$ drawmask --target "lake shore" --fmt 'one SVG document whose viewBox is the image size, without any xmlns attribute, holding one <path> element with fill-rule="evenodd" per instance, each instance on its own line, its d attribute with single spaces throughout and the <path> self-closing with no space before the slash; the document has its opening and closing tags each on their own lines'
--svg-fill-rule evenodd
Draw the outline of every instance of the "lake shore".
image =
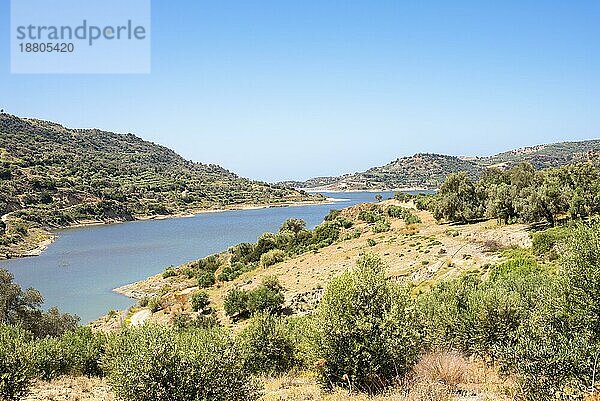
<svg viewBox="0 0 600 401">
<path fill-rule="evenodd" d="M 338 189 L 331 189 L 324 187 L 319 187 L 315 188 L 296 188 L 309 193 L 318 193 L 322 192 L 337 193 L 343 193 L 356 192 L 369 193 L 392 192 L 406 192 L 429 191 L 435 191 L 434 189 L 422 187 L 408 187 L 389 189 L 346 189 L 342 190 Z"/>
<path fill-rule="evenodd" d="M 4 254 L 0 254 L 0 260 L 35 257 L 41 255 L 56 239 L 58 235 L 57 231 L 107 225 L 116 224 L 120 224 L 135 221 L 163 220 L 181 218 L 190 218 L 202 214 L 244 210 L 253 210 L 282 207 L 310 206 L 313 205 L 334 204 L 344 200 L 330 197 L 319 201 L 299 201 L 249 205 L 235 205 L 216 208 L 198 209 L 166 215 L 145 215 L 133 216 L 132 220 L 120 219 L 114 219 L 109 221 L 93 220 L 85 220 L 63 227 L 53 230 L 43 230 L 44 235 L 41 240 L 36 240 L 29 238 L 24 241 L 25 250 L 19 250 L 14 253 Z"/>
</svg>

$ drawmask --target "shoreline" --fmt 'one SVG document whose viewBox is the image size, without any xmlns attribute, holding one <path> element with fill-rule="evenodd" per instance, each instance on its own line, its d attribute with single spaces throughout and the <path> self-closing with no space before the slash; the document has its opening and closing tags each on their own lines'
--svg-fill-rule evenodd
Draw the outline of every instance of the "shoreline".
<svg viewBox="0 0 600 401">
<path fill-rule="evenodd" d="M 347 193 L 358 192 L 367 193 L 390 192 L 405 192 L 428 191 L 436 191 L 435 189 L 431 189 L 422 187 L 408 187 L 389 189 L 365 189 L 361 190 L 355 189 L 346 190 L 334 189 L 329 189 L 322 187 L 316 187 L 314 188 L 295 188 L 295 189 L 304 191 L 308 193 L 319 193 L 323 192 L 336 193 Z"/>
<path fill-rule="evenodd" d="M 184 212 L 180 212 L 170 215 L 148 215 L 134 216 L 133 220 L 116 220 L 107 222 L 98 220 L 86 220 L 67 226 L 50 230 L 44 230 L 49 237 L 35 244 L 33 248 L 18 255 L 0 255 L 0 260 L 6 260 L 28 258 L 32 258 L 40 255 L 47 250 L 50 245 L 55 242 L 59 235 L 60 231 L 90 227 L 129 223 L 129 222 L 173 219 L 182 218 L 191 218 L 202 214 L 226 212 L 232 211 L 256 210 L 280 207 L 288 207 L 322 205 L 333 204 L 344 201 L 343 199 L 327 197 L 322 201 L 299 201 L 253 205 L 241 205 L 221 208 L 197 209 Z"/>
</svg>

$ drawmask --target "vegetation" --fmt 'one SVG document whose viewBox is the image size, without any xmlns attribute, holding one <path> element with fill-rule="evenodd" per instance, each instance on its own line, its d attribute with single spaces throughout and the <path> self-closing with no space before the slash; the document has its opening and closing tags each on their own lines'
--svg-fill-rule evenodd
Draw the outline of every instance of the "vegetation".
<svg viewBox="0 0 600 401">
<path fill-rule="evenodd" d="M 192 306 L 192 310 L 196 311 L 203 311 L 208 306 L 210 302 L 208 294 L 204 291 L 197 291 L 192 295 L 191 302 Z"/>
<path fill-rule="evenodd" d="M 241 334 L 241 341 L 245 355 L 245 363 L 247 370 L 253 373 L 259 373 L 274 374 L 286 372 L 295 364 L 295 346 L 290 331 L 283 318 L 266 313 L 259 313 L 253 317 L 250 323 Z"/>
<path fill-rule="evenodd" d="M 28 289 L 24 291 L 19 285 L 13 282 L 13 275 L 8 271 L 4 269 L 0 269 L 0 324 L 19 326 L 26 330 L 35 337 L 42 338 L 47 336 L 56 337 L 76 327 L 79 320 L 77 316 L 66 314 L 61 314 L 57 308 L 50 308 L 47 312 L 41 309 L 43 298 L 40 292 L 34 289 Z"/>
<path fill-rule="evenodd" d="M 17 400 L 27 393 L 29 387 L 33 376 L 33 370 L 29 362 L 31 354 L 26 339 L 26 333 L 20 328 L 0 323 L 0 399 L 13 400 Z"/>
<path fill-rule="evenodd" d="M 283 290 L 276 277 L 268 277 L 263 280 L 262 284 L 253 290 L 233 289 L 226 295 L 224 302 L 224 308 L 226 315 L 235 320 L 245 318 L 253 314 L 262 312 L 277 313 L 281 310 L 284 302 Z"/>
<path fill-rule="evenodd" d="M 51 379 L 64 375 L 106 376 L 116 395 L 124 400 L 177 399 L 236 400 L 257 399 L 259 388 L 254 375 L 277 375 L 296 369 L 313 369 L 325 389 L 340 388 L 376 394 L 414 374 L 437 378 L 453 389 L 464 373 L 462 365 L 468 356 L 481 359 L 517 380 L 520 398 L 527 400 L 582 399 L 593 391 L 600 345 L 600 222 L 591 220 L 535 233 L 532 249 L 509 249 L 502 252 L 502 262 L 436 283 L 430 288 L 418 288 L 386 278 L 386 266 L 377 255 L 362 255 L 355 266 L 329 282 L 314 315 L 287 317 L 280 315 L 283 299 L 282 288 L 275 278 L 268 278 L 254 290 L 235 289 L 226 296 L 225 309 L 234 318 L 251 316 L 249 323 L 236 334 L 219 326 L 212 316 L 199 315 L 204 319 L 186 321 L 174 328 L 149 325 L 126 329 L 111 335 L 95 334 L 88 328 L 66 331 L 61 336 L 38 338 L 19 327 L 19 323 L 0 325 L 0 366 L 5 373 L 0 376 L 0 396 L 14 400 L 26 393 L 32 379 Z M 192 296 L 192 302 L 199 311 L 209 306 L 206 292 L 199 291 Z M 194 266 L 209 269 L 221 258 L 213 258 Z"/>
<path fill-rule="evenodd" d="M 115 394 L 123 400 L 148 401 L 182 401 L 186 400 L 241 401 L 258 399 L 258 386 L 252 376 L 247 374 L 243 362 L 243 353 L 230 334 L 219 328 L 176 331 L 162 326 L 145 326 L 130 330 L 112 338 L 109 342 L 103 364 Z"/>
<path fill-rule="evenodd" d="M 318 354 L 325 362 L 320 372 L 321 381 L 325 387 L 340 386 L 371 393 L 379 392 L 392 384 L 394 379 L 406 373 L 412 365 L 419 351 L 419 336 L 412 313 L 411 299 L 407 289 L 387 281 L 385 277 L 385 266 L 378 257 L 372 255 L 362 257 L 357 263 L 356 268 L 335 279 L 329 284 L 321 302 L 316 316 L 319 333 L 319 345 Z"/>
<path fill-rule="evenodd" d="M 300 219 L 289 219 L 282 224 L 278 233 L 266 233 L 260 236 L 256 243 L 242 243 L 232 247 L 226 252 L 216 255 L 211 255 L 199 260 L 189 263 L 183 269 L 167 268 L 163 274 L 163 278 L 177 277 L 182 274 L 188 278 L 196 278 L 200 288 L 208 288 L 214 285 L 219 281 L 231 281 L 243 274 L 259 267 L 267 268 L 288 258 L 312 250 L 317 250 L 340 240 L 345 233 L 345 238 L 351 238 L 356 234 L 348 232 L 353 224 L 350 220 L 341 216 L 338 211 L 332 211 L 324 222 L 311 231 L 305 228 L 305 222 Z M 232 306 L 232 312 L 235 316 L 241 309 Z M 389 230 L 389 225 L 383 227 Z"/>
<path fill-rule="evenodd" d="M 19 118 L 3 113 L 0 117 L 0 216 L 8 214 L 8 224 L 0 225 L 0 254 L 9 252 L 8 245 L 21 243 L 31 228 L 56 228 L 91 219 L 102 221 L 130 220 L 138 216 L 167 215 L 185 211 L 245 204 L 261 204 L 320 199 L 291 189 L 243 179 L 220 167 L 187 161 L 169 149 L 143 140 L 131 134 L 116 134 L 95 129 L 83 130 L 69 129 L 51 122 Z"/>
<path fill-rule="evenodd" d="M 332 190 L 394 190 L 398 188 L 418 188 L 437 189 L 451 174 L 465 172 L 471 180 L 476 180 L 488 167 L 501 167 L 505 169 L 509 169 L 522 163 L 527 163 L 538 169 L 554 168 L 585 161 L 597 159 L 600 148 L 600 139 L 587 141 L 558 143 L 513 150 L 489 157 L 463 158 L 453 156 L 434 154 L 416 154 L 412 156 L 400 158 L 383 166 L 372 168 L 364 172 L 353 174 L 348 174 L 338 177 L 318 177 L 303 182 L 287 181 L 280 184 L 295 188 L 322 188 Z"/>
<path fill-rule="evenodd" d="M 463 173 L 453 174 L 444 182 L 430 207 L 437 219 L 463 223 L 483 218 L 494 218 L 505 223 L 521 221 L 530 223 L 544 221 L 552 225 L 556 224 L 557 220 L 563 217 L 580 219 L 600 213 L 600 165 L 593 163 L 581 163 L 537 172 L 531 164 L 521 164 L 508 170 L 488 169 L 476 183 Z"/>
</svg>

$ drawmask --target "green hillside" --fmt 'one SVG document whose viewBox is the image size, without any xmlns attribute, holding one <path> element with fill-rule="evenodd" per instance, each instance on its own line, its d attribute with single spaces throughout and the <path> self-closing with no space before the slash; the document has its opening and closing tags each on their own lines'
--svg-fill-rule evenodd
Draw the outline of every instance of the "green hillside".
<svg viewBox="0 0 600 401">
<path fill-rule="evenodd" d="M 244 205 L 259 205 L 320 199 L 294 190 L 242 178 L 216 165 L 197 163 L 186 160 L 168 148 L 146 141 L 132 134 L 120 134 L 93 129 L 70 129 L 51 122 L 20 118 L 6 114 L 0 114 L 0 213 L 3 217 L 0 227 L 0 247 L 18 243 L 34 228 L 44 229 L 68 226 L 85 220 L 110 221 L 131 220 L 141 216 L 168 215 L 200 209 L 233 207 Z"/>
<path fill-rule="evenodd" d="M 335 177 L 322 177 L 310 179 L 306 181 L 288 181 L 281 183 L 287 187 L 326 190 L 389 190 L 405 188 L 421 188 L 436 189 L 441 185 L 447 176 L 453 173 L 464 171 L 472 178 L 477 178 L 485 168 L 494 166 L 506 169 L 523 162 L 528 162 L 538 169 L 557 167 L 573 163 L 600 158 L 600 140 L 588 140 L 577 142 L 566 142 L 542 145 L 518 149 L 505 152 L 493 156 L 477 157 L 461 157 L 445 155 L 420 153 L 412 156 L 399 158 L 383 166 L 375 167 L 363 172 Z"/>
</svg>

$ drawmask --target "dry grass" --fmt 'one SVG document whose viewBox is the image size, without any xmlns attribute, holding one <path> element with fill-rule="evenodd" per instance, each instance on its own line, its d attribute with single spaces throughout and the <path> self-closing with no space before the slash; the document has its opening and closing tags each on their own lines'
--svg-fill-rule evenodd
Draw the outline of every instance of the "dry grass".
<svg viewBox="0 0 600 401">
<path fill-rule="evenodd" d="M 39 381 L 35 383 L 29 396 L 22 399 L 22 401 L 115 401 L 116 399 L 105 381 L 97 378 L 75 377 L 68 377 L 68 376 L 49 382 Z"/>
<path fill-rule="evenodd" d="M 423 356 L 413 369 L 414 374 L 413 379 L 417 383 L 438 383 L 448 387 L 456 391 L 460 385 L 466 382 L 468 374 L 468 361 L 461 355 L 454 351 L 440 351 L 438 352 L 431 352 Z"/>
<path fill-rule="evenodd" d="M 514 399 L 514 395 L 516 386 L 510 381 L 500 378 L 494 369 L 486 366 L 482 361 L 470 361 L 456 352 L 430 352 L 423 356 L 415 367 L 410 379 L 388 393 L 372 397 L 365 394 L 351 394 L 343 390 L 339 390 L 332 392 L 324 392 L 317 384 L 316 379 L 313 373 L 301 372 L 290 373 L 276 378 L 264 378 L 265 393 L 262 401 L 427 401 L 506 401 Z"/>
</svg>

